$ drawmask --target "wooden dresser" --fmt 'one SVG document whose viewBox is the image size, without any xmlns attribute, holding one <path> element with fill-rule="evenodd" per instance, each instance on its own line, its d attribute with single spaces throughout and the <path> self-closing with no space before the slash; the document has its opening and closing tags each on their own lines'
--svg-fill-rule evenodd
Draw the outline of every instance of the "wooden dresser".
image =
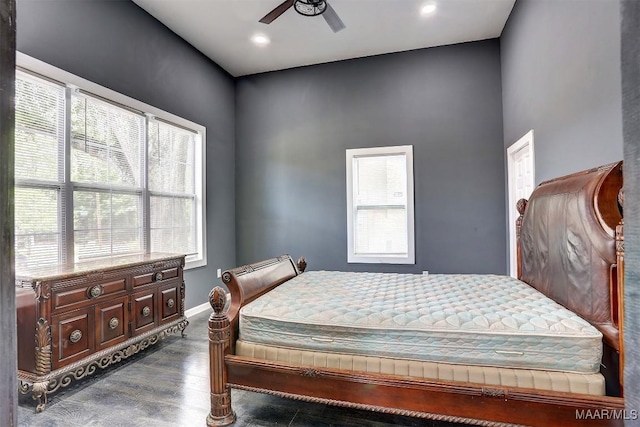
<svg viewBox="0 0 640 427">
<path fill-rule="evenodd" d="M 16 300 L 18 343 L 18 376 L 21 394 L 31 393 L 37 402 L 36 412 L 43 411 L 47 401 L 47 394 L 95 372 L 97 368 L 103 368 L 127 358 L 172 333 L 181 331 L 183 335 L 188 322 L 184 315 L 185 290 L 183 276 L 184 256 L 171 254 L 151 254 L 108 258 L 97 261 L 16 272 Z"/>
</svg>

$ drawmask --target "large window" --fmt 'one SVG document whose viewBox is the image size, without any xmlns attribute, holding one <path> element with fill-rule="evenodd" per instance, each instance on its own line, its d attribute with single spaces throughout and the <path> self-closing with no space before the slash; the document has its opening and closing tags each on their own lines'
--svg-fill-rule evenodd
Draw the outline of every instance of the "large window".
<svg viewBox="0 0 640 427">
<path fill-rule="evenodd" d="M 415 262 L 413 195 L 413 173 L 412 146 L 396 146 L 346 150 L 347 183 L 347 197 L 348 263 L 376 263 L 411 264 Z"/>
<path fill-rule="evenodd" d="M 74 262 L 118 255 L 155 252 L 181 253 L 187 255 L 187 267 L 205 264 L 203 183 L 204 127 L 172 115 L 96 85 L 20 54 L 17 62 L 21 66 L 16 74 L 15 203 L 16 265 L 17 269 Z"/>
</svg>

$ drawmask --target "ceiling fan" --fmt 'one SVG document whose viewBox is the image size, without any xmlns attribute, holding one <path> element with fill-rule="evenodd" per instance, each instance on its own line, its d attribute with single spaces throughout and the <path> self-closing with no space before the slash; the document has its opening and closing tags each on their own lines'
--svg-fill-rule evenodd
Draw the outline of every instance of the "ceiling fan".
<svg viewBox="0 0 640 427">
<path fill-rule="evenodd" d="M 286 0 L 279 5 L 262 18 L 258 22 L 269 24 L 293 6 L 297 13 L 306 16 L 313 16 L 322 15 L 327 23 L 333 31 L 335 33 L 345 28 L 344 24 L 330 4 L 325 0 Z"/>
</svg>

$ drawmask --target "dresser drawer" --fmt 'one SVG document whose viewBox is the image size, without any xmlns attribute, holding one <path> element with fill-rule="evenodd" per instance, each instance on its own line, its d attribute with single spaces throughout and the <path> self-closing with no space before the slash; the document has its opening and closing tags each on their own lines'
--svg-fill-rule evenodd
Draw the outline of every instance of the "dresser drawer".
<svg viewBox="0 0 640 427">
<path fill-rule="evenodd" d="M 127 339 L 129 318 L 128 303 L 128 296 L 123 296 L 95 306 L 96 336 L 96 351 L 98 351 L 121 342 Z"/>
<path fill-rule="evenodd" d="M 68 288 L 56 289 L 53 290 L 53 310 L 56 311 L 78 308 L 84 305 L 94 303 L 96 299 L 104 299 L 104 297 L 110 297 L 120 292 L 126 292 L 126 278 L 119 278 L 113 280 L 95 283 L 91 283 Z"/>
<path fill-rule="evenodd" d="M 92 353 L 94 348 L 93 319 L 93 306 L 85 309 L 71 312 L 61 315 L 52 317 L 52 365 L 54 369 L 67 365 L 84 357 Z"/>
<path fill-rule="evenodd" d="M 133 284 L 134 288 L 152 283 L 159 283 L 164 281 L 170 279 L 178 277 L 179 273 L 178 268 L 176 267 L 174 268 L 158 269 L 151 272 L 133 276 Z"/>
<path fill-rule="evenodd" d="M 180 313 L 180 306 L 181 302 L 180 295 L 180 289 L 181 281 L 173 281 L 173 284 L 164 285 L 157 290 L 159 294 L 158 299 L 159 306 L 158 311 L 160 314 L 160 323 L 166 323 L 179 317 Z"/>
<path fill-rule="evenodd" d="M 158 325 L 157 296 L 156 289 L 152 289 L 150 290 L 133 294 L 131 298 L 131 309 L 132 335 L 136 335 L 147 331 Z"/>
</svg>

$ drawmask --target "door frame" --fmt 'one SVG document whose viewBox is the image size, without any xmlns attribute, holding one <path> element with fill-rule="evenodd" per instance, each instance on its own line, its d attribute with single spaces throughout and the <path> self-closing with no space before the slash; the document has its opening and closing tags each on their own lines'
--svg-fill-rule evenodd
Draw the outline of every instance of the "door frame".
<svg viewBox="0 0 640 427">
<path fill-rule="evenodd" d="M 16 28 L 15 24 L 16 12 L 15 0 L 0 0 L 0 207 L 0 278 L 0 336 L 3 342 L 0 348 L 0 396 L 0 426 L 17 426 L 17 354 L 15 289 L 14 272 L 14 201 L 13 193 L 14 173 L 14 141 L 15 105 L 14 101 L 15 85 Z"/>
<path fill-rule="evenodd" d="M 515 164 L 514 160 L 516 153 L 528 148 L 532 161 L 532 188 L 535 188 L 535 162 L 534 139 L 534 132 L 533 129 L 524 135 L 513 144 L 507 148 L 507 165 L 508 199 L 509 255 L 509 269 L 511 277 L 517 277 L 517 252 L 515 223 L 519 215 L 516 210 L 516 199 Z"/>
</svg>

